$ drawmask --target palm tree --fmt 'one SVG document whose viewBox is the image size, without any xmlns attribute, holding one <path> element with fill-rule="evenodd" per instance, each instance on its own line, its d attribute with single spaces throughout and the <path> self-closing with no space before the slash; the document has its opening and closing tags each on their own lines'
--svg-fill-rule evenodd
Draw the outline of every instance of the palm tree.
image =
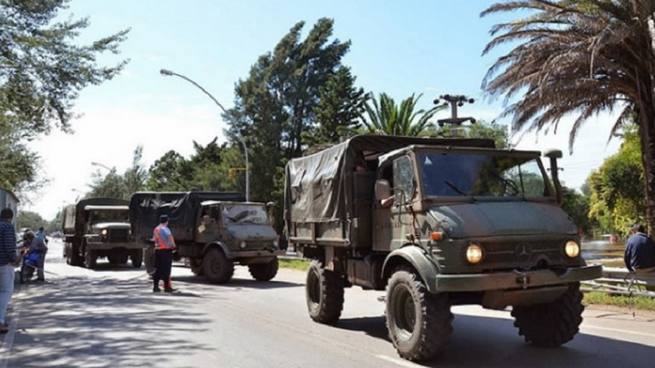
<svg viewBox="0 0 655 368">
<path fill-rule="evenodd" d="M 365 105 L 365 115 L 361 117 L 365 128 L 369 133 L 388 135 L 411 136 L 417 136 L 426 134 L 430 126 L 429 120 L 439 111 L 446 106 L 442 105 L 435 106 L 428 110 L 421 109 L 416 111 L 417 104 L 422 95 L 415 96 L 414 94 L 404 100 L 398 106 L 390 96 L 383 92 L 379 96 L 379 102 L 371 94 Z"/>
<path fill-rule="evenodd" d="M 507 107 L 503 115 L 513 117 L 513 130 L 537 130 L 557 125 L 560 119 L 569 113 L 577 117 L 570 133 L 569 146 L 571 150 L 579 127 L 595 114 L 618 108 L 622 111 L 612 130 L 611 135 L 634 115 L 639 128 L 647 199 L 646 214 L 651 232 L 655 230 L 655 56 L 653 48 L 653 28 L 655 0 L 516 0 L 497 3 L 482 12 L 481 16 L 492 14 L 520 11 L 523 15 L 517 20 L 495 25 L 491 31 L 492 39 L 485 48 L 483 55 L 499 46 L 510 46 L 510 51 L 498 58 L 488 71 L 482 86 L 490 95 L 504 95 L 509 99 L 523 93 L 522 98 Z"/>
</svg>

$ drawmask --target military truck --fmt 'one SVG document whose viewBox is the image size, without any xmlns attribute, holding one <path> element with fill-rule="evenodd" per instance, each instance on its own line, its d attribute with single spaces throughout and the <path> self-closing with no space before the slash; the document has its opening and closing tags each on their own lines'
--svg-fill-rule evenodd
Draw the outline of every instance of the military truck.
<svg viewBox="0 0 655 368">
<path fill-rule="evenodd" d="M 69 265 L 83 266 L 92 269 L 96 267 L 98 258 L 106 257 L 111 264 L 126 264 L 129 256 L 133 268 L 140 268 L 143 260 L 143 245 L 130 241 L 130 225 L 128 219 L 128 201 L 114 198 L 89 198 L 78 201 L 75 205 L 66 206 L 63 211 L 62 227 L 64 234 L 64 248 L 63 255 Z"/>
<path fill-rule="evenodd" d="M 286 168 L 285 209 L 285 230 L 289 241 L 303 256 L 312 260 L 306 279 L 306 301 L 310 317 L 319 323 L 336 324 L 340 316 L 344 300 L 344 288 L 356 285 L 365 289 L 386 290 L 386 322 L 390 338 L 400 356 L 415 361 L 432 359 L 443 349 L 452 331 L 452 305 L 477 304 L 490 309 L 504 309 L 510 305 L 519 334 L 534 345 L 553 347 L 570 341 L 578 331 L 583 308 L 579 282 L 600 277 L 601 266 L 587 266 L 581 255 L 575 224 L 560 207 L 561 189 L 556 174 L 549 180 L 539 152 L 495 149 L 492 139 L 431 139 L 385 136 L 357 136 L 323 151 L 290 161 Z M 562 152 L 554 151 L 547 154 L 552 175 L 557 173 L 557 160 Z"/>
<path fill-rule="evenodd" d="M 267 205 L 262 203 L 244 202 L 242 194 L 227 192 L 193 192 L 139 192 L 132 195 L 130 202 L 130 217 L 135 241 L 144 244 L 150 244 L 146 253 L 146 267 L 151 269 L 153 251 L 152 240 L 153 229 L 159 224 L 159 215 L 166 214 L 169 218 L 169 225 L 176 243 L 175 258 L 188 258 L 193 274 L 204 275 L 211 283 L 224 283 L 229 281 L 233 274 L 235 264 L 247 265 L 254 280 L 267 281 L 274 278 L 278 270 L 278 256 L 285 253 L 279 246 L 279 238 L 272 226 Z"/>
</svg>

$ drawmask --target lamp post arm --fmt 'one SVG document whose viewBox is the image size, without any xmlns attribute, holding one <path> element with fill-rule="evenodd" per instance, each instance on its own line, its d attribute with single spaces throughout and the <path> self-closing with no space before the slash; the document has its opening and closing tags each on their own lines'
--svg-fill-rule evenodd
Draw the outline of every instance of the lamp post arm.
<svg viewBox="0 0 655 368">
<path fill-rule="evenodd" d="M 171 75 L 174 75 L 179 77 L 187 81 L 192 84 L 198 88 L 208 96 L 224 113 L 228 114 L 227 110 L 223 107 L 221 103 L 210 93 L 197 83 L 189 78 L 183 75 L 173 72 L 171 72 Z"/>
</svg>

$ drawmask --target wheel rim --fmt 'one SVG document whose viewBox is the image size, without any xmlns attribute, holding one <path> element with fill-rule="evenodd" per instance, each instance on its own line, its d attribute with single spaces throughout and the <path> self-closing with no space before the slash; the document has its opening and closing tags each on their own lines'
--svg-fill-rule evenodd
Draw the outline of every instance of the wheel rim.
<svg viewBox="0 0 655 368">
<path fill-rule="evenodd" d="M 404 340 L 409 339 L 414 330 L 416 319 L 416 315 L 415 304 L 410 290 L 404 285 L 397 285 L 394 291 L 393 300 L 393 317 L 398 330 L 399 337 Z"/>
<path fill-rule="evenodd" d="M 314 307 L 320 303 L 320 288 L 319 277 L 315 270 L 311 270 L 308 275 L 307 286 L 308 296 L 311 306 Z"/>
</svg>

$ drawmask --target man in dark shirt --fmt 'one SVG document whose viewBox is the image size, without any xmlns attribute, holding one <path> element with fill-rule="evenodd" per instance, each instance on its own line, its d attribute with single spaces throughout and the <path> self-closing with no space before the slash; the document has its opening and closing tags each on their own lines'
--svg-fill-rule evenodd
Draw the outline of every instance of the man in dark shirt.
<svg viewBox="0 0 655 368">
<path fill-rule="evenodd" d="M 633 226 L 630 232 L 631 234 L 627 242 L 625 251 L 624 260 L 627 268 L 631 271 L 639 273 L 643 273 L 655 271 L 655 243 L 645 232 L 644 226 L 638 224 Z"/>
<path fill-rule="evenodd" d="M 17 261 L 16 242 L 16 235 L 14 226 L 11 222 L 13 215 L 13 210 L 6 208 L 0 211 L 0 333 L 5 333 L 9 330 L 6 321 L 6 311 L 13 292 L 14 284 L 14 268 Z"/>
</svg>

